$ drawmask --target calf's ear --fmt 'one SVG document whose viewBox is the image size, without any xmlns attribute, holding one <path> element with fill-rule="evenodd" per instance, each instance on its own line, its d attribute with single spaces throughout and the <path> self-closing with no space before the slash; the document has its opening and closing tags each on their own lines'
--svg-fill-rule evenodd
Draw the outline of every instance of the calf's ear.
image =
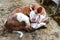
<svg viewBox="0 0 60 40">
<path fill-rule="evenodd" d="M 39 7 L 37 10 L 38 13 L 41 13 L 42 11 L 42 7 Z"/>
</svg>

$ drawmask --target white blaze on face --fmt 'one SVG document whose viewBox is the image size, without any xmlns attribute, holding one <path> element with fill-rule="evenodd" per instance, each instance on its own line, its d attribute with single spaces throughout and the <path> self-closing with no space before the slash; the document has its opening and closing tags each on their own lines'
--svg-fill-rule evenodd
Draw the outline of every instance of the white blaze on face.
<svg viewBox="0 0 60 40">
<path fill-rule="evenodd" d="M 20 22 L 24 21 L 28 26 L 30 26 L 29 17 L 25 15 L 22 13 L 16 13 L 17 17 L 17 20 Z"/>
<path fill-rule="evenodd" d="M 30 19 L 31 21 L 34 17 L 35 19 L 35 14 L 36 16 L 35 11 L 31 10 L 30 15 Z"/>
</svg>

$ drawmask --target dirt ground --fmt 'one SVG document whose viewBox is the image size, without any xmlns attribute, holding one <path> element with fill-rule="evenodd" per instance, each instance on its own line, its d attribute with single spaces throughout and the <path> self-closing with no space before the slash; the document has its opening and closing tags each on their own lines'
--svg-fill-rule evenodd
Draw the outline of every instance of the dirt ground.
<svg viewBox="0 0 60 40">
<path fill-rule="evenodd" d="M 0 0 L 0 40 L 60 40 L 60 28 L 56 22 L 57 21 L 54 21 L 51 17 L 48 24 L 46 26 L 48 27 L 45 29 L 40 29 L 30 33 L 24 32 L 23 31 L 24 35 L 22 38 L 19 38 L 19 34 L 6 32 L 6 33 L 3 34 L 4 22 L 7 18 L 9 14 L 10 13 L 15 9 L 24 5 L 34 3 L 32 2 L 37 2 L 35 0 L 31 1 L 33 0 L 26 0 L 28 1 L 24 0 Z"/>
</svg>

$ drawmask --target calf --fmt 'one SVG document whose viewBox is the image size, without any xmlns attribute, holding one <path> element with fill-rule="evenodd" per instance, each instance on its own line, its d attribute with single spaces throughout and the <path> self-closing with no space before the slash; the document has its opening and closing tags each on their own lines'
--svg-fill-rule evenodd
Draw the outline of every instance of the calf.
<svg viewBox="0 0 60 40">
<path fill-rule="evenodd" d="M 24 30 L 28 32 L 33 30 L 33 29 L 32 27 L 30 27 L 30 24 L 28 20 L 30 19 L 28 17 L 30 15 L 30 5 L 25 6 L 15 9 L 12 13 L 11 12 L 6 21 L 5 24 L 4 24 L 6 28 L 8 31 L 18 31 L 18 30 Z M 37 10 L 40 7 L 42 8 L 42 10 L 41 9 L 39 11 L 41 11 L 42 14 L 45 14 L 45 9 L 41 6 L 39 4 L 36 3 L 31 4 L 33 6 L 34 10 Z M 25 19 L 22 21 L 20 20 L 21 14 L 25 15 L 25 16 L 28 16 L 24 18 L 24 15 L 23 18 Z M 29 25 L 29 27 L 26 27 L 26 25 Z M 25 20 L 26 18 L 27 20 Z M 18 33 L 20 33 L 19 31 Z M 22 13 L 20 14 L 20 13 Z M 24 21 L 25 20 L 25 21 Z"/>
</svg>

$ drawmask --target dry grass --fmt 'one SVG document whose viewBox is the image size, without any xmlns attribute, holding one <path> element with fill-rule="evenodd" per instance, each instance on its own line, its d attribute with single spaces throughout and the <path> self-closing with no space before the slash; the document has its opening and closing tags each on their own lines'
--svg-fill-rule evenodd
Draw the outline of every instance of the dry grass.
<svg viewBox="0 0 60 40">
<path fill-rule="evenodd" d="M 58 32 L 60 32 L 58 28 L 59 27 L 57 23 L 52 19 L 48 22 L 50 23 L 46 25 L 47 27 L 47 29 L 43 29 L 37 30 L 33 32 L 29 33 L 24 32 L 24 35 L 20 40 L 58 40 L 59 38 L 60 33 Z M 15 7 L 16 9 L 18 5 L 18 7 L 21 6 L 35 2 L 37 2 L 35 0 L 31 1 L 33 0 L 26 0 L 28 1 L 24 0 L 8 0 L 10 1 L 6 0 L 0 0 L 0 5 L 1 3 L 0 10 L 0 32 L 3 32 L 2 30 L 4 26 L 3 25 L 5 24 L 3 24 L 5 20 L 6 20 L 8 15 L 10 15 L 8 14 L 12 12 L 11 11 L 15 9 Z M 0 36 L 0 40 L 19 40 L 19 37 L 18 38 L 19 35 L 14 33 L 10 33 L 6 32 L 5 34 Z M 1 34 L 2 33 L 0 33 L 0 34 Z"/>
</svg>

